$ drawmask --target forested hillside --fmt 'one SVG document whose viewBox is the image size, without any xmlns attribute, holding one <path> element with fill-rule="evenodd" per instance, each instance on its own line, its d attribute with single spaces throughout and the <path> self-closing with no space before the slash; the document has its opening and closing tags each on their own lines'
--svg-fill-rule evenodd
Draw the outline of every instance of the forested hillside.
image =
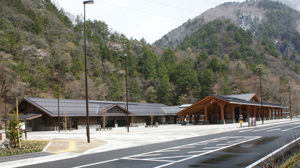
<svg viewBox="0 0 300 168">
<path fill-rule="evenodd" d="M 254 6 L 266 12 L 266 18 L 262 21 L 253 24 L 252 29 L 243 29 L 232 20 L 223 18 L 215 19 L 202 25 L 193 31 L 187 36 L 173 49 L 169 46 L 164 48 L 150 45 L 143 39 L 128 39 L 125 35 L 110 31 L 107 24 L 103 21 L 87 20 L 87 51 L 88 61 L 89 99 L 98 100 L 125 101 L 125 64 L 124 55 L 127 54 L 129 102 L 141 102 L 162 103 L 170 105 L 193 103 L 210 94 L 233 94 L 259 92 L 259 73 L 257 66 L 262 69 L 263 100 L 288 105 L 288 82 L 291 86 L 293 111 L 298 111 L 299 91 L 299 34 L 295 28 L 298 12 L 277 2 L 263 1 L 260 2 L 248 2 L 242 3 Z M 54 98 L 58 89 L 62 91 L 61 98 L 70 99 L 85 99 L 83 20 L 78 15 L 74 25 L 62 9 L 58 9 L 50 0 L 0 0 L 0 109 L 3 116 L 4 103 L 8 103 L 8 110 L 12 107 L 16 97 L 20 99 L 24 97 L 39 97 Z M 227 6 L 236 5 L 236 3 L 228 3 Z M 254 34 L 253 30 L 257 30 Z"/>
</svg>

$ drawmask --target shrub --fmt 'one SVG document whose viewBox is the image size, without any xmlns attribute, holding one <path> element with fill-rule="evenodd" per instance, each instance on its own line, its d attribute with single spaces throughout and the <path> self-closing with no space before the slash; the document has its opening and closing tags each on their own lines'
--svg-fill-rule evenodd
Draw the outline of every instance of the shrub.
<svg viewBox="0 0 300 168">
<path fill-rule="evenodd" d="M 0 157 L 10 156 L 15 155 L 29 153 L 39 152 L 43 150 L 46 146 L 49 143 L 46 141 L 34 141 L 24 140 L 26 141 L 21 141 L 21 148 L 15 147 L 8 148 L 0 150 Z"/>
</svg>

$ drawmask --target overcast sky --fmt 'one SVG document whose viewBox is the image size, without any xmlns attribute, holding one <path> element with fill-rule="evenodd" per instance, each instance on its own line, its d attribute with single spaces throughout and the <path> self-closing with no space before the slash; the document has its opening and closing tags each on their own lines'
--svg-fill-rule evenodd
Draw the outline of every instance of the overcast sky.
<svg viewBox="0 0 300 168">
<path fill-rule="evenodd" d="M 94 4 L 86 5 L 86 15 L 87 19 L 104 21 L 112 30 L 125 34 L 127 38 L 132 38 L 140 40 L 143 36 L 148 43 L 152 43 L 159 39 L 170 31 L 181 25 L 189 19 L 192 19 L 207 10 L 225 2 L 229 2 L 232 0 L 94 0 Z M 83 15 L 83 0 L 51 0 L 56 4 L 67 12 L 73 15 Z M 237 2 L 242 2 L 245 0 L 234 0 Z"/>
</svg>

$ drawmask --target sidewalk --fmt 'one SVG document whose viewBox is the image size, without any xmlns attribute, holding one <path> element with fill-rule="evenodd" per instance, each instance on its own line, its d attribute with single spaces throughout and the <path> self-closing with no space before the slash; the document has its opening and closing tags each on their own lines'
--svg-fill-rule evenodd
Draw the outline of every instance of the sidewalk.
<svg viewBox="0 0 300 168">
<path fill-rule="evenodd" d="M 74 157 L 84 154 L 113 150 L 151 144 L 176 140 L 225 132 L 237 130 L 245 130 L 252 127 L 247 127 L 248 123 L 244 122 L 241 128 L 239 123 L 220 125 L 222 124 L 208 125 L 187 125 L 183 126 L 179 125 L 163 125 L 151 128 L 139 127 L 130 127 L 128 133 L 125 127 L 114 128 L 110 131 L 102 131 L 90 130 L 91 143 L 87 144 L 86 131 L 84 130 L 75 130 L 66 132 L 62 131 L 59 133 L 56 131 L 32 132 L 28 133 L 28 140 L 43 140 L 51 142 L 44 150 L 43 155 L 45 154 L 45 156 L 36 157 L 28 154 L 12 156 L 7 160 L 0 159 L 0 167 L 9 167 L 33 164 L 37 163 Z M 261 121 L 257 121 L 257 127 L 263 127 L 267 125 L 291 121 L 287 119 L 280 120 L 267 120 L 263 126 Z"/>
</svg>

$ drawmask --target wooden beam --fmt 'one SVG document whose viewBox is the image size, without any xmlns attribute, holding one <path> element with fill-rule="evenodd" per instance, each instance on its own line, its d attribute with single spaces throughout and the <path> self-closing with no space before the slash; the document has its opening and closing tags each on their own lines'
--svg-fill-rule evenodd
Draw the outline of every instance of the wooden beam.
<svg viewBox="0 0 300 168">
<path fill-rule="evenodd" d="M 226 104 L 226 102 L 218 100 L 216 100 L 217 104 L 221 107 L 221 119 L 224 120 L 224 107 Z"/>
<path fill-rule="evenodd" d="M 208 119 L 207 109 L 210 104 L 210 102 L 205 102 L 204 104 L 203 102 L 204 112 L 205 120 L 209 120 Z"/>
</svg>

